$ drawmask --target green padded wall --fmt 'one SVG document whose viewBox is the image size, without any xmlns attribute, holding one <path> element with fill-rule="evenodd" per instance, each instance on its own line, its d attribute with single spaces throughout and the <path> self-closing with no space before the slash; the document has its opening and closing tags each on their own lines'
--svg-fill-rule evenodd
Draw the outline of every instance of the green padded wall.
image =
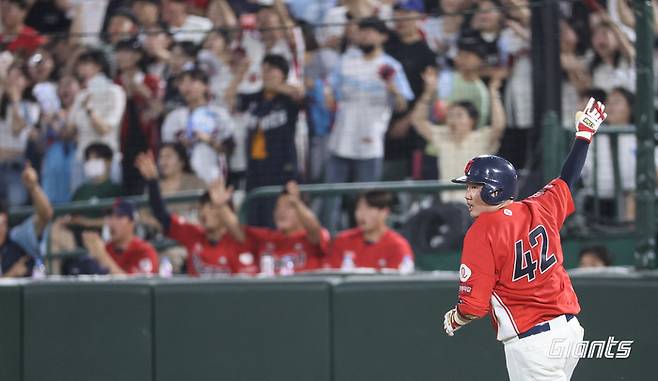
<svg viewBox="0 0 658 381">
<path fill-rule="evenodd" d="M 23 369 L 24 381 L 133 381 L 152 381 L 152 319 L 151 288 L 149 284 L 129 281 L 108 283 L 98 282 L 49 281 L 29 284 L 24 287 L 24 348 Z"/>
<path fill-rule="evenodd" d="M 584 340 L 607 340 L 609 336 L 614 336 L 615 340 L 634 340 L 629 359 L 581 359 L 574 374 L 573 380 L 642 380 L 655 379 L 655 367 L 658 337 L 658 277 L 640 279 L 587 279 L 575 278 L 573 282 L 582 310 L 578 317 L 585 330 Z"/>
<path fill-rule="evenodd" d="M 21 381 L 21 361 L 22 339 L 21 335 L 22 325 L 21 289 L 18 283 L 11 281 L 7 281 L 0 284 L 0 327 L 2 327 L 2 333 L 0 336 L 0 380 L 5 381 Z"/>
<path fill-rule="evenodd" d="M 495 339 L 495 333 L 487 318 L 473 323 L 452 337 L 445 335 L 443 329 L 443 314 L 456 304 L 457 278 L 455 274 L 446 281 L 438 281 L 432 277 L 347 278 L 345 282 L 335 286 L 333 298 L 334 358 L 334 381 L 388 381 L 471 380 L 503 380 L 507 377 L 503 348 Z"/>
<path fill-rule="evenodd" d="M 241 280 L 211 281 L 177 281 L 160 284 L 155 287 L 155 327 L 156 347 L 155 357 L 156 377 L 158 381 L 202 380 L 227 381 L 257 380 L 314 381 L 331 380 L 330 359 L 330 282 L 317 278 L 304 281 L 299 279 L 284 279 L 276 281 Z"/>
</svg>

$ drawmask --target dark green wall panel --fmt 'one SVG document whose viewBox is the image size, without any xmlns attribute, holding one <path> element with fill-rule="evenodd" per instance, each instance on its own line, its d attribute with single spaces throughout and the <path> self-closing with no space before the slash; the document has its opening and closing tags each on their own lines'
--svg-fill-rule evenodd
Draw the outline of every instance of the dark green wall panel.
<svg viewBox="0 0 658 381">
<path fill-rule="evenodd" d="M 21 336 L 22 324 L 21 287 L 17 284 L 13 284 L 9 283 L 0 285 L 0 327 L 2 327 L 2 333 L 0 336 L 0 380 L 5 381 L 19 381 L 21 378 L 21 356 L 22 340 Z"/>
<path fill-rule="evenodd" d="M 128 282 L 103 283 L 89 282 L 40 282 L 24 286 L 24 381 L 118 381 L 139 381 L 152 380 L 152 310 L 150 285 Z"/>
<path fill-rule="evenodd" d="M 319 381 L 330 380 L 330 284 L 324 279 L 304 281 L 206 281 L 160 284 L 155 289 L 156 380 L 160 381 L 199 380 L 228 380 L 232 381 L 251 380 Z"/>
</svg>

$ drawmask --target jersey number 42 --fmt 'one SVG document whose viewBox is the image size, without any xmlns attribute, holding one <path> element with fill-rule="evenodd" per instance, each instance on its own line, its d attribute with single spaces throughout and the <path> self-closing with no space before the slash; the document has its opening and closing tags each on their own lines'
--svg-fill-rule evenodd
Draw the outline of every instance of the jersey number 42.
<svg viewBox="0 0 658 381">
<path fill-rule="evenodd" d="M 523 240 L 518 240 L 515 244 L 515 263 L 512 281 L 517 281 L 527 276 L 529 283 L 536 278 L 536 271 L 538 266 L 537 261 L 533 259 L 532 251 L 536 251 L 539 244 L 538 239 L 541 238 L 541 246 L 539 254 L 539 269 L 542 274 L 552 267 L 557 261 L 554 254 L 548 255 L 549 249 L 549 242 L 546 230 L 543 225 L 539 225 L 530 232 L 528 237 L 531 247 L 529 251 L 524 251 Z"/>
</svg>

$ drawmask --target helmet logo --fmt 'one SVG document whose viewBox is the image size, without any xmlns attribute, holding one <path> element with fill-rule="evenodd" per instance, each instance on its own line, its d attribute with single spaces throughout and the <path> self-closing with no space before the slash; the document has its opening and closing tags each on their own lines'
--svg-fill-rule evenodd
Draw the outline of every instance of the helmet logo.
<svg viewBox="0 0 658 381">
<path fill-rule="evenodd" d="M 470 159 L 472 160 L 469 160 L 465 167 L 464 172 L 465 175 L 469 175 L 468 174 L 473 164 L 474 160 Z"/>
</svg>

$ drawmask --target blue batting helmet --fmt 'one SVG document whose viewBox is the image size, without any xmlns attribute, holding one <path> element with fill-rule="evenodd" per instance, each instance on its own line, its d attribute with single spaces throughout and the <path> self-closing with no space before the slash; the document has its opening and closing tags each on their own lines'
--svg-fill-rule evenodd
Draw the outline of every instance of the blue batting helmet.
<svg viewBox="0 0 658 381">
<path fill-rule="evenodd" d="M 484 202 L 490 205 L 496 205 L 508 199 L 513 199 L 517 196 L 518 188 L 518 176 L 515 168 L 510 162 L 503 158 L 492 155 L 482 155 L 471 159 L 467 164 L 464 171 L 464 175 L 451 181 L 455 183 L 471 183 L 482 184 L 481 197 Z"/>
</svg>

